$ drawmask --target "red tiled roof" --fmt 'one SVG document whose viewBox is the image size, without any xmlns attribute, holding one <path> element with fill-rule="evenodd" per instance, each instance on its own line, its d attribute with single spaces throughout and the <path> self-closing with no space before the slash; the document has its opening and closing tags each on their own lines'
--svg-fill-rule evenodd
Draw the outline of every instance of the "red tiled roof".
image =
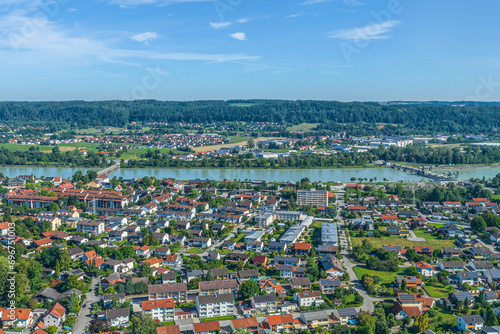
<svg viewBox="0 0 500 334">
<path fill-rule="evenodd" d="M 211 331 L 220 331 L 221 328 L 219 322 L 217 321 L 212 321 L 211 322 L 193 323 L 194 331 L 196 333 Z"/>
</svg>

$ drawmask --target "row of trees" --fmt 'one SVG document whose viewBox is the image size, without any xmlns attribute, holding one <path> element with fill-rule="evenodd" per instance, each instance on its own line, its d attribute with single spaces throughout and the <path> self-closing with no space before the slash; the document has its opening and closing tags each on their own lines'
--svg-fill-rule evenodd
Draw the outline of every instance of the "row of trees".
<svg viewBox="0 0 500 334">
<path fill-rule="evenodd" d="M 110 101 L 88 102 L 81 101 L 22 103 L 0 103 L 0 119 L 9 124 L 29 124 L 33 126 L 47 125 L 50 131 L 71 128 L 85 128 L 104 125 L 123 127 L 133 122 L 165 122 L 170 123 L 181 122 L 209 124 L 223 122 L 275 122 L 281 124 L 319 123 L 318 130 L 323 131 L 348 132 L 355 135 L 375 134 L 456 133 L 489 133 L 500 126 L 500 106 L 490 105 L 457 107 L 449 104 L 409 105 L 387 105 L 376 103 L 345 103 L 330 101 L 294 101 L 260 100 L 244 101 L 245 107 L 230 101 L 210 101 L 172 102 L 148 100 L 139 101 Z M 387 125 L 379 128 L 380 123 Z"/>
</svg>

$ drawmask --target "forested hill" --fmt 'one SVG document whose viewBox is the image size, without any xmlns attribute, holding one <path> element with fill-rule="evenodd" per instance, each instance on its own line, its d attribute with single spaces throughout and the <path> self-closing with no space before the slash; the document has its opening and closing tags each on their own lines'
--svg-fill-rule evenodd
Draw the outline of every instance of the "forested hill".
<svg viewBox="0 0 500 334">
<path fill-rule="evenodd" d="M 438 105 L 421 105 L 362 103 L 356 102 L 346 103 L 327 101 L 290 101 L 272 100 L 171 102 L 148 100 L 140 101 L 110 101 L 88 102 L 80 101 L 58 102 L 10 102 L 0 103 L 0 122 L 8 125 L 42 124 L 51 126 L 51 129 L 74 127 L 82 128 L 101 125 L 122 127 L 132 122 L 180 122 L 203 123 L 227 121 L 264 122 L 278 122 L 290 124 L 309 123 L 320 123 L 318 130 L 345 131 L 360 135 L 377 133 L 394 134 L 465 133 L 490 133 L 500 126 L 500 105 L 464 106 Z"/>
</svg>

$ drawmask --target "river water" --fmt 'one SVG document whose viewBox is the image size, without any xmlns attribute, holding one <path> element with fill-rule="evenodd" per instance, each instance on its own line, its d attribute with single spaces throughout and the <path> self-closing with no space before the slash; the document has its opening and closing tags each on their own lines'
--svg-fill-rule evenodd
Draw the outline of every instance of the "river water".
<svg viewBox="0 0 500 334">
<path fill-rule="evenodd" d="M 120 169 L 108 175 L 112 176 L 121 177 L 126 179 L 138 177 L 153 176 L 160 179 L 167 178 L 173 178 L 183 180 L 205 179 L 216 180 L 222 180 L 226 179 L 235 180 L 263 180 L 280 182 L 281 181 L 298 181 L 307 176 L 312 181 L 332 181 L 351 182 L 352 177 L 358 178 L 375 179 L 383 182 L 385 177 L 389 182 L 406 181 L 416 181 L 427 180 L 419 176 L 408 174 L 398 170 L 380 167 L 382 168 L 352 168 L 330 169 L 198 169 L 171 169 L 167 168 L 133 169 Z M 0 172 L 9 177 L 16 177 L 20 175 L 34 175 L 38 177 L 45 176 L 47 177 L 60 176 L 64 178 L 70 178 L 77 170 L 86 171 L 82 168 L 38 167 L 24 167 L 0 167 Z"/>
<path fill-rule="evenodd" d="M 352 168 L 330 169 L 202 169 L 198 168 L 194 169 L 149 168 L 120 169 L 110 174 L 110 176 L 122 177 L 126 179 L 147 176 L 154 176 L 160 179 L 167 178 L 173 178 L 183 180 L 205 179 L 216 180 L 245 180 L 290 181 L 298 181 L 307 176 L 312 181 L 331 181 L 352 182 L 351 177 L 360 178 L 375 179 L 383 182 L 385 177 L 389 182 L 430 180 L 416 175 L 409 174 L 395 169 L 379 167 L 380 168 Z M 9 177 L 16 177 L 20 175 L 29 175 L 33 174 L 38 177 L 45 176 L 60 176 L 64 178 L 70 178 L 78 169 L 85 172 L 85 168 L 39 167 L 23 167 L 0 167 L 0 172 Z M 473 167 L 438 169 L 432 171 L 439 174 L 449 171 L 453 172 L 457 170 L 460 172 L 459 179 L 466 180 L 473 178 L 491 178 L 500 173 L 500 166 L 491 167 Z"/>
</svg>

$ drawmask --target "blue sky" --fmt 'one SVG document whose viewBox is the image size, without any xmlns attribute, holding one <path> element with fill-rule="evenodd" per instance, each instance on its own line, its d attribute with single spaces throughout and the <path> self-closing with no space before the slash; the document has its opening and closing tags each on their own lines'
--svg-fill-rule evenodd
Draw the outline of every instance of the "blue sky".
<svg viewBox="0 0 500 334">
<path fill-rule="evenodd" d="M 315 99 L 349 101 L 423 100 L 465 100 L 500 101 L 500 46 L 498 42 L 500 5 L 499 1 L 361 0 L 83 0 L 0 0 L 0 101 L 73 100 L 141 99 L 180 100 L 257 98 L 292 99 Z"/>
</svg>

